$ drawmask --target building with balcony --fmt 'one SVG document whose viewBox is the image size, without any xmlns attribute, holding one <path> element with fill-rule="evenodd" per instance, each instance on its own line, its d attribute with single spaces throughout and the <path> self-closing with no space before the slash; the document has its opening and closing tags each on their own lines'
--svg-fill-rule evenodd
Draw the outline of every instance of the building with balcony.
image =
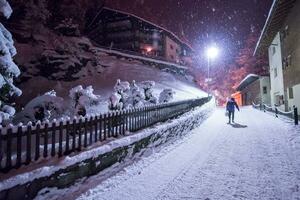
<svg viewBox="0 0 300 200">
<path fill-rule="evenodd" d="M 255 50 L 254 54 L 268 54 L 269 59 L 271 90 L 271 104 L 282 108 L 280 109 L 291 110 L 294 105 L 300 108 L 300 11 L 300 1 L 292 0 L 274 0 L 266 22 Z"/>
<path fill-rule="evenodd" d="M 146 20 L 135 15 L 121 11 L 103 7 L 94 17 L 87 28 L 87 33 L 90 39 L 91 39 L 101 46 L 107 47 L 109 48 L 141 54 L 154 58 L 162 59 L 179 64 L 185 64 L 189 57 L 192 57 L 193 51 L 191 47 L 170 31 Z"/>
</svg>

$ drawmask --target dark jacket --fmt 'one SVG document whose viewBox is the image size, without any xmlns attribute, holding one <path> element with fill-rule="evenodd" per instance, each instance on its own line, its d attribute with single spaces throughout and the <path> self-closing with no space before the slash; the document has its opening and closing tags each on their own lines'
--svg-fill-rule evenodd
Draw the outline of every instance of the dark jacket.
<svg viewBox="0 0 300 200">
<path fill-rule="evenodd" d="M 227 111 L 232 112 L 236 111 L 235 110 L 235 106 L 239 111 L 239 108 L 236 102 L 237 101 L 232 100 L 231 98 L 230 100 L 228 100 L 226 107 Z"/>
</svg>

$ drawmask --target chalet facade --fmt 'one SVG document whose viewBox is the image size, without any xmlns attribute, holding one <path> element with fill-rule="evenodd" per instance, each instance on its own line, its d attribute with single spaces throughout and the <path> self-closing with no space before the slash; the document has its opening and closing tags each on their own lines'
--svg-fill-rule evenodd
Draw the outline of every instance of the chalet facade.
<svg viewBox="0 0 300 200">
<path fill-rule="evenodd" d="M 291 110 L 293 106 L 300 108 L 300 11 L 300 1 L 292 0 L 275 0 L 270 11 L 268 18 L 256 47 L 255 54 L 261 54 L 268 53 L 270 70 L 271 92 L 271 105 L 276 105 L 286 110 Z"/>
<path fill-rule="evenodd" d="M 88 36 L 97 43 L 102 46 L 125 51 L 129 51 L 133 53 L 143 54 L 150 57 L 163 59 L 172 62 L 180 64 L 185 64 L 187 59 L 192 56 L 193 52 L 192 48 L 187 44 L 181 40 L 173 33 L 161 27 L 135 15 L 112 9 L 104 7 L 101 10 L 91 22 L 89 27 L 87 28 Z"/>
<path fill-rule="evenodd" d="M 270 78 L 267 76 L 259 76 L 254 74 L 250 74 L 244 78 L 241 82 L 237 88 L 237 93 L 233 94 L 241 99 L 240 100 L 241 105 L 252 105 L 252 103 L 259 104 L 265 104 L 270 105 L 271 101 L 270 90 L 271 85 L 270 84 Z"/>
</svg>

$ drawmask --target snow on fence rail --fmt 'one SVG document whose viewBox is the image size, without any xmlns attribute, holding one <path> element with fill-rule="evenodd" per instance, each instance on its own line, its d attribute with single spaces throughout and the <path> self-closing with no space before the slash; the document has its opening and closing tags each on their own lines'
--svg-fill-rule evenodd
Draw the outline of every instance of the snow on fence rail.
<svg viewBox="0 0 300 200">
<path fill-rule="evenodd" d="M 8 127 L 6 131 L 4 128 L 0 129 L 0 172 L 6 173 L 14 168 L 20 168 L 23 164 L 27 165 L 34 161 L 51 157 L 67 155 L 73 152 L 79 151 L 97 142 L 102 142 L 108 139 L 124 135 L 126 131 L 134 132 L 159 122 L 165 121 L 178 116 L 198 106 L 201 106 L 209 101 L 211 97 L 196 99 L 170 103 L 150 106 L 146 107 L 107 113 L 96 116 L 91 116 L 71 119 L 63 121 L 56 121 L 39 123 L 35 125 L 29 124 L 26 126 Z"/>
<path fill-rule="evenodd" d="M 252 103 L 254 108 L 262 110 L 265 112 L 267 112 L 266 111 L 275 113 L 275 117 L 276 115 L 277 119 L 279 114 L 294 119 L 295 125 L 298 125 L 299 121 L 299 116 L 297 107 L 293 106 L 293 110 L 287 112 L 285 111 L 280 110 L 277 106 L 274 106 L 274 110 L 272 106 L 269 106 L 265 104 L 258 104 Z"/>
</svg>

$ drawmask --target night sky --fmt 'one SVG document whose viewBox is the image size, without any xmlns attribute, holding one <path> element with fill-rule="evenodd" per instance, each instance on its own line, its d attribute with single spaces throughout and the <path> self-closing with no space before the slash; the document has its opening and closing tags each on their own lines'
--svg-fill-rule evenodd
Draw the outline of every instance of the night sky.
<svg viewBox="0 0 300 200">
<path fill-rule="evenodd" d="M 106 0 L 106 6 L 118 9 L 132 13 L 149 20 L 170 30 L 175 33 L 180 37 L 187 40 L 199 54 L 200 60 L 203 60 L 204 51 L 205 47 L 215 43 L 223 50 L 218 62 L 229 62 L 235 58 L 241 48 L 243 48 L 245 41 L 250 33 L 254 31 L 259 34 L 264 24 L 273 0 Z"/>
</svg>

